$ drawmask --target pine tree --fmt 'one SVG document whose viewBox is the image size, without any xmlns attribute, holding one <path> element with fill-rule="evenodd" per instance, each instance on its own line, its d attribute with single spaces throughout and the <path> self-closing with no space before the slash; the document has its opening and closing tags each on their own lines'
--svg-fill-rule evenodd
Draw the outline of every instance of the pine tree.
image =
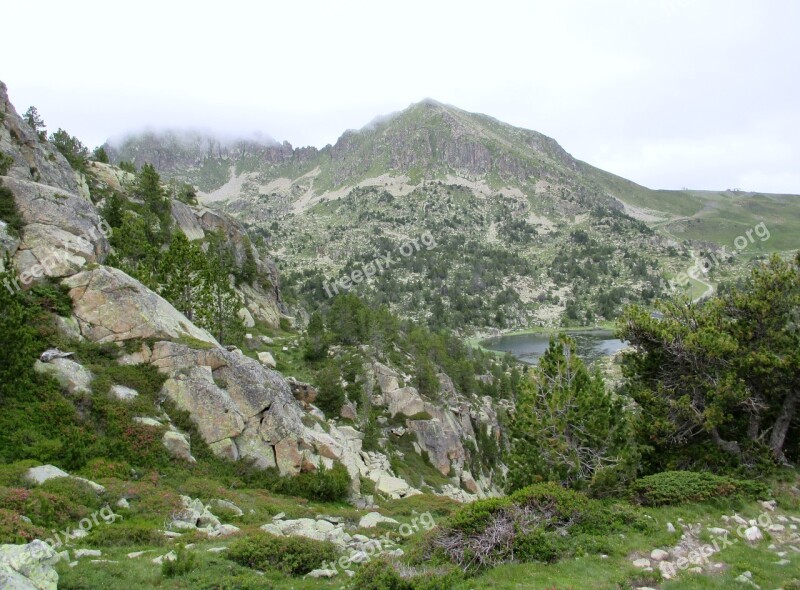
<svg viewBox="0 0 800 590">
<path fill-rule="evenodd" d="M 304 354 L 305 358 L 311 361 L 317 361 L 326 358 L 328 349 L 328 336 L 322 316 L 318 311 L 311 314 L 304 343 Z"/>
<path fill-rule="evenodd" d="M 32 127 L 41 141 L 46 141 L 46 125 L 35 106 L 30 106 L 25 113 L 23 117 L 30 127 Z"/>
<path fill-rule="evenodd" d="M 580 488 L 591 484 L 613 487 L 616 482 L 633 476 L 638 456 L 628 413 L 624 412 L 621 402 L 608 392 L 599 373 L 590 374 L 576 353 L 575 340 L 561 334 L 550 341 L 549 348 L 541 358 L 530 381 L 521 385 L 514 417 L 511 426 L 512 447 L 509 476 L 510 487 L 515 490 L 540 481 L 553 481 Z"/>
<path fill-rule="evenodd" d="M 199 314 L 197 310 L 210 308 L 212 291 L 208 289 L 205 282 L 208 274 L 206 257 L 198 245 L 194 242 L 190 242 L 182 232 L 177 232 L 173 238 L 168 250 L 161 256 L 158 275 L 159 293 L 187 317 L 190 321 L 194 321 Z"/>
</svg>

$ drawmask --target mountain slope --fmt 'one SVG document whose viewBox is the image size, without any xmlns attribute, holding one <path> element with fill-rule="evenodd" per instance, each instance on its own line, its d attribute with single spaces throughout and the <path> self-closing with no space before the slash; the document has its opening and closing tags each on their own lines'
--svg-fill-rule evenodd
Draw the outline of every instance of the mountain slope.
<svg viewBox="0 0 800 590">
<path fill-rule="evenodd" d="M 359 282 L 355 289 L 385 302 L 404 315 L 459 329 L 593 324 L 613 318 L 627 301 L 647 302 L 668 291 L 667 281 L 694 265 L 692 253 L 730 245 L 739 234 L 767 218 L 774 225 L 776 240 L 751 243 L 745 255 L 714 271 L 716 279 L 736 277 L 750 258 L 768 250 L 788 250 L 800 246 L 794 227 L 800 217 L 800 198 L 752 194 L 738 199 L 722 193 L 652 190 L 572 158 L 556 141 L 537 132 L 516 128 L 486 116 L 427 100 L 354 131 L 346 131 L 332 147 L 292 149 L 290 144 L 250 146 L 231 144 L 226 152 L 194 150 L 191 160 L 162 164 L 161 172 L 199 185 L 205 203 L 229 212 L 260 232 L 281 267 L 287 269 L 289 292 L 310 305 L 318 305 L 332 291 L 325 286 L 426 233 L 437 237 L 437 246 L 403 259 L 389 271 Z M 116 160 L 155 161 L 162 149 L 175 154 L 170 134 L 129 138 L 110 151 Z"/>
</svg>

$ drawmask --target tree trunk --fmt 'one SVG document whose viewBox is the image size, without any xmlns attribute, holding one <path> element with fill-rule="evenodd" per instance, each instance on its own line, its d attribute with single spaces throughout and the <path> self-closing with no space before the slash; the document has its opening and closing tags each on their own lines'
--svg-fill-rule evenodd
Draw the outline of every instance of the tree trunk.
<svg viewBox="0 0 800 590">
<path fill-rule="evenodd" d="M 717 429 L 715 428 L 711 430 L 712 441 L 721 449 L 738 457 L 741 457 L 741 450 L 738 442 L 734 441 L 727 441 L 722 439 Z"/>
<path fill-rule="evenodd" d="M 778 461 L 785 462 L 785 458 L 783 452 L 786 436 L 797 409 L 798 399 L 800 396 L 800 391 L 794 390 L 788 393 L 785 399 L 780 413 L 773 426 L 769 444 L 774 456 Z"/>
</svg>

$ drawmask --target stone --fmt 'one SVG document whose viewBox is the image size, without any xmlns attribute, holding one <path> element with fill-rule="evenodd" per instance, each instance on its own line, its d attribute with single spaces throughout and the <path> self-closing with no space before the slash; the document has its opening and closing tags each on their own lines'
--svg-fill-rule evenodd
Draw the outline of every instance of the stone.
<svg viewBox="0 0 800 590">
<path fill-rule="evenodd" d="M 707 529 L 707 530 L 710 534 L 719 537 L 723 537 L 730 533 L 727 529 L 716 527 L 711 527 Z"/>
<path fill-rule="evenodd" d="M 64 280 L 73 301 L 73 310 L 83 336 L 94 342 L 120 342 L 132 339 L 188 339 L 218 347 L 216 340 L 206 331 L 197 327 L 163 298 L 123 272 L 111 267 L 100 266 L 91 270 L 85 270 Z"/>
<path fill-rule="evenodd" d="M 119 385 L 115 385 L 110 388 L 110 395 L 115 399 L 119 401 L 131 401 L 137 398 L 139 394 L 136 390 L 125 386 Z"/>
<path fill-rule="evenodd" d="M 278 536 L 283 536 L 283 533 L 280 527 L 273 523 L 263 524 L 260 528 L 262 531 Z"/>
<path fill-rule="evenodd" d="M 763 535 L 760 529 L 756 526 L 751 526 L 744 531 L 744 537 L 748 542 L 753 543 L 763 540 Z"/>
<path fill-rule="evenodd" d="M 59 555 L 48 545 L 40 540 L 35 540 L 26 545 L 0 545 L 0 588 L 11 590 L 57 590 L 58 575 L 53 566 L 60 560 Z"/>
<path fill-rule="evenodd" d="M 99 494 L 103 494 L 107 491 L 103 486 L 92 481 L 81 477 L 73 476 L 62 470 L 52 465 L 45 465 L 37 467 L 31 468 L 25 473 L 25 478 L 32 483 L 39 485 L 51 479 L 66 477 L 86 484 Z"/>
<path fill-rule="evenodd" d="M 78 363 L 67 358 L 54 358 L 48 362 L 36 361 L 34 364 L 34 369 L 37 373 L 49 375 L 55 378 L 61 386 L 65 390 L 72 395 L 87 394 L 91 394 L 91 383 L 95 376 L 87 369 Z"/>
<path fill-rule="evenodd" d="M 152 560 L 152 564 L 153 563 L 157 565 L 161 565 L 165 561 L 177 561 L 177 554 L 173 551 L 171 551 L 166 554 L 157 557 Z"/>
<path fill-rule="evenodd" d="M 263 351 L 258 353 L 258 358 L 261 363 L 265 366 L 274 369 L 276 366 L 276 361 L 271 353 L 267 351 Z"/>
<path fill-rule="evenodd" d="M 771 533 L 781 533 L 785 532 L 786 528 L 784 525 L 780 524 L 773 524 L 768 527 L 768 531 Z"/>
<path fill-rule="evenodd" d="M 651 564 L 650 560 L 645 558 L 641 558 L 633 561 L 633 566 L 639 568 L 648 568 L 652 565 Z"/>
<path fill-rule="evenodd" d="M 139 424 L 155 428 L 160 428 L 164 427 L 163 423 L 159 419 L 151 417 L 139 416 L 133 417 L 133 421 Z"/>
<path fill-rule="evenodd" d="M 359 528 L 375 528 L 379 523 L 400 524 L 397 520 L 384 516 L 377 512 L 370 512 L 362 517 L 359 522 Z"/>
<path fill-rule="evenodd" d="M 207 534 L 209 538 L 225 537 L 233 535 L 238 533 L 242 530 L 240 528 L 230 524 L 220 524 Z"/>
<path fill-rule="evenodd" d="M 214 547 L 207 549 L 207 552 L 215 553 L 219 553 L 227 550 L 229 548 L 225 547 Z"/>
<path fill-rule="evenodd" d="M 660 562 L 668 560 L 670 555 L 669 552 L 665 551 L 661 549 L 655 549 L 650 553 L 650 558 L 654 561 Z"/>
<path fill-rule="evenodd" d="M 242 307 L 237 313 L 237 317 L 242 321 L 243 325 L 247 328 L 251 328 L 255 327 L 255 321 L 250 311 L 246 307 Z"/>
<path fill-rule="evenodd" d="M 174 199 L 171 202 L 171 209 L 172 217 L 175 221 L 177 226 L 189 241 L 200 240 L 205 237 L 205 233 L 194 212 L 188 205 Z"/>
<path fill-rule="evenodd" d="M 314 578 L 332 578 L 337 575 L 337 571 L 332 569 L 315 569 L 308 573 L 305 577 Z"/>
<path fill-rule="evenodd" d="M 669 561 L 658 561 L 658 568 L 662 576 L 666 580 L 670 580 L 677 576 L 677 572 L 675 564 Z"/>
<path fill-rule="evenodd" d="M 234 516 L 239 517 L 243 516 L 243 512 L 237 505 L 232 502 L 222 499 L 213 499 L 208 503 L 211 505 L 227 511 L 232 512 Z"/>
<path fill-rule="evenodd" d="M 123 498 L 122 498 L 116 502 L 115 506 L 121 509 L 130 509 L 130 505 L 127 499 Z"/>
<path fill-rule="evenodd" d="M 667 525 L 667 532 L 670 533 L 675 533 L 676 531 L 675 527 L 674 526 L 671 522 L 668 522 Z"/>
<path fill-rule="evenodd" d="M 188 434 L 167 430 L 162 437 L 162 443 L 172 457 L 192 463 L 196 463 L 196 459 L 191 454 L 191 448 Z"/>
<path fill-rule="evenodd" d="M 384 393 L 384 398 L 387 402 L 389 410 L 392 416 L 400 414 L 410 417 L 425 411 L 425 402 L 414 387 L 405 387 L 392 390 Z"/>
<path fill-rule="evenodd" d="M 85 557 L 98 557 L 102 556 L 102 550 L 80 549 L 76 549 L 73 554 L 76 559 L 79 559 Z"/>
</svg>

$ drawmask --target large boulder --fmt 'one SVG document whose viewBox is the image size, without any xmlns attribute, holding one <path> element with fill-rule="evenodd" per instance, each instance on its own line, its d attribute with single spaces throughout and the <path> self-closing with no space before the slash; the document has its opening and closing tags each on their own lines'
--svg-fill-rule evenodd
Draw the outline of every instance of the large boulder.
<svg viewBox="0 0 800 590">
<path fill-rule="evenodd" d="M 302 423 L 303 411 L 293 396 L 287 383 L 280 374 L 245 356 L 220 348 L 196 350 L 175 342 L 157 342 L 153 347 L 150 361 L 169 377 L 162 392 L 180 407 L 190 412 L 204 439 L 218 455 L 230 458 L 249 458 L 261 467 L 278 467 L 282 473 L 298 473 L 303 465 L 308 453 L 315 448 L 314 437 Z"/>
<path fill-rule="evenodd" d="M 383 393 L 391 415 L 402 414 L 410 417 L 421 413 L 425 411 L 426 406 L 424 401 L 415 388 L 411 387 L 405 387 Z"/>
<path fill-rule="evenodd" d="M 83 336 L 95 342 L 119 342 L 132 339 L 189 339 L 213 346 L 219 346 L 216 340 L 206 331 L 197 327 L 163 298 L 120 270 L 110 267 L 101 266 L 90 270 L 86 270 L 65 280 L 64 284 L 70 289 L 69 294 L 73 301 L 73 309 Z"/>
<path fill-rule="evenodd" d="M 91 384 L 94 378 L 93 373 L 78 363 L 67 358 L 54 358 L 47 362 L 36 361 L 34 365 L 34 370 L 39 373 L 49 375 L 55 378 L 66 391 L 74 395 L 91 393 Z"/>
<path fill-rule="evenodd" d="M 31 468 L 25 473 L 25 479 L 31 483 L 36 485 L 40 485 L 52 479 L 67 478 L 82 482 L 94 490 L 97 494 L 103 494 L 107 491 L 103 486 L 85 478 L 71 475 L 57 467 L 50 465 L 44 465 Z"/>
<path fill-rule="evenodd" d="M 40 540 L 35 540 L 26 545 L 0 545 L 0 588 L 7 590 L 57 590 L 58 575 L 53 566 L 59 561 L 60 557 L 50 546 Z"/>
<path fill-rule="evenodd" d="M 171 210 L 172 216 L 179 228 L 190 241 L 201 240 L 205 237 L 205 233 L 192 209 L 187 205 L 178 201 L 173 200 L 171 203 Z"/>
<path fill-rule="evenodd" d="M 111 230 L 100 217 L 91 202 L 60 188 L 17 178 L 1 177 L 0 182 L 12 192 L 21 218 L 25 224 L 15 257 L 15 263 L 23 283 L 28 284 L 34 280 L 44 277 L 58 278 L 73 275 L 90 262 L 103 262 L 109 251 L 108 237 Z"/>
</svg>

